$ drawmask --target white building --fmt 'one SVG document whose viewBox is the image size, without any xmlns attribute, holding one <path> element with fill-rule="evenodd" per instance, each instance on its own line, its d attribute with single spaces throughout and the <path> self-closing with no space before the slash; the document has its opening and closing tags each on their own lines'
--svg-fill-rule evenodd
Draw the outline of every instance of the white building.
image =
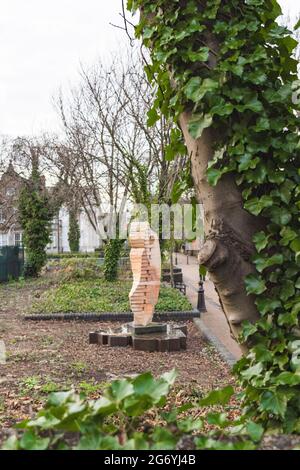
<svg viewBox="0 0 300 470">
<path fill-rule="evenodd" d="M 14 246 L 22 244 L 22 230 L 18 218 L 18 210 L 17 210 L 19 194 L 24 180 L 14 169 L 11 162 L 7 169 L 0 178 L 0 248 L 3 246 Z M 68 239 L 69 223 L 69 217 L 68 210 L 63 206 L 59 212 L 58 216 L 54 219 L 52 227 L 52 242 L 47 246 L 47 251 L 51 253 L 58 252 L 69 252 L 70 250 Z M 80 237 L 80 251 L 85 252 L 91 252 L 103 245 L 99 236 L 87 217 L 86 213 L 82 210 L 79 215 Z"/>
<path fill-rule="evenodd" d="M 52 241 L 47 248 L 47 252 L 51 253 L 64 252 L 70 252 L 68 237 L 69 227 L 69 215 L 68 210 L 64 207 L 62 207 L 59 212 L 58 217 L 53 220 L 52 233 L 51 237 Z M 80 252 L 92 252 L 96 249 L 102 246 L 102 242 L 99 236 L 90 222 L 85 212 L 81 211 L 79 215 L 80 241 Z"/>
</svg>

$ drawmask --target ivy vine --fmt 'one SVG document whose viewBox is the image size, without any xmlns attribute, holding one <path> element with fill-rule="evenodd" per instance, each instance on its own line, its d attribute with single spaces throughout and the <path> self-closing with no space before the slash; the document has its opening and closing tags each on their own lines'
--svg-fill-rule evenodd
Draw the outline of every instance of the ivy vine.
<svg viewBox="0 0 300 470">
<path fill-rule="evenodd" d="M 192 137 L 199 138 L 205 128 L 212 128 L 219 137 L 215 144 L 215 158 L 208 167 L 207 177 L 210 184 L 215 186 L 225 173 L 233 173 L 243 195 L 245 209 L 254 215 L 264 217 L 268 222 L 265 230 L 255 234 L 254 241 L 257 252 L 253 260 L 258 272 L 246 279 L 247 293 L 256 295 L 256 304 L 262 318 L 254 325 L 245 323 L 242 340 L 251 340 L 252 350 L 236 365 L 235 370 L 243 387 L 243 400 L 246 413 L 270 427 L 289 432 L 300 432 L 300 334 L 299 323 L 300 301 L 300 238 L 299 234 L 300 182 L 299 158 L 300 154 L 298 111 L 300 106 L 294 98 L 298 63 L 292 55 L 297 43 L 288 30 L 276 22 L 281 10 L 276 0 L 128 0 L 127 7 L 132 13 L 139 9 L 142 13 L 135 34 L 151 52 L 151 63 L 145 68 L 149 78 L 156 88 L 156 96 L 153 109 L 149 112 L 149 123 L 153 124 L 160 114 L 176 122 L 183 110 L 191 110 L 193 116 L 189 123 L 189 131 Z M 173 158 L 184 151 L 181 134 L 178 130 L 173 133 L 166 157 Z"/>
<path fill-rule="evenodd" d="M 50 241 L 51 230 L 51 222 L 54 215 L 54 210 L 42 181 L 38 166 L 38 162 L 34 161 L 32 166 L 32 170 L 30 178 L 24 181 L 20 194 L 18 204 L 19 219 L 23 232 L 23 241 L 25 249 L 25 256 L 24 277 L 37 277 L 47 260 L 47 256 L 46 249 L 47 245 Z"/>
<path fill-rule="evenodd" d="M 121 250 L 124 243 L 124 240 L 116 238 L 108 241 L 104 248 L 104 276 L 106 280 L 111 282 L 117 280 L 118 275 L 118 271 L 119 261 L 121 254 Z"/>
<path fill-rule="evenodd" d="M 69 211 L 69 225 L 68 238 L 70 249 L 72 253 L 78 253 L 80 249 L 80 227 L 78 217 L 78 211 L 72 208 Z"/>
</svg>

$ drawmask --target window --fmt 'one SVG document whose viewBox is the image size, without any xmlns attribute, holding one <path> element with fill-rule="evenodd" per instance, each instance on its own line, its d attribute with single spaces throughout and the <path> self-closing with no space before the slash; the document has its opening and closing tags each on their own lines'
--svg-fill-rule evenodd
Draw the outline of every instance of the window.
<svg viewBox="0 0 300 470">
<path fill-rule="evenodd" d="M 57 232 L 53 231 L 50 233 L 49 240 L 50 238 L 49 245 L 51 249 L 56 249 L 56 233 Z"/>
<path fill-rule="evenodd" d="M 6 246 L 7 244 L 7 234 L 0 234 L 0 247 Z"/>
<path fill-rule="evenodd" d="M 22 233 L 18 232 L 15 232 L 14 237 L 15 242 L 14 240 L 15 247 L 16 246 L 22 246 Z"/>
</svg>

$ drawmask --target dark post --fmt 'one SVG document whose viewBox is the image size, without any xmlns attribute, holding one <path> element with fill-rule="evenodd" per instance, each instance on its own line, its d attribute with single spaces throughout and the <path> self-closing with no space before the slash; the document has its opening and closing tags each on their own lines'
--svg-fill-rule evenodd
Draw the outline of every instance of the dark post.
<svg viewBox="0 0 300 470">
<path fill-rule="evenodd" d="M 197 310 L 200 312 L 205 312 L 207 311 L 205 301 L 205 296 L 203 284 L 203 278 L 201 274 L 200 277 L 198 293 Z"/>
</svg>

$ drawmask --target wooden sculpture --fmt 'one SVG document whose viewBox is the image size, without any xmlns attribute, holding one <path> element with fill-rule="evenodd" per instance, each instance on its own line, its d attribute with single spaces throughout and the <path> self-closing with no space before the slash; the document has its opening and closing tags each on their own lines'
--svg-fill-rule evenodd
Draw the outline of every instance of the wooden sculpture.
<svg viewBox="0 0 300 470">
<path fill-rule="evenodd" d="M 133 222 L 131 225 L 129 239 L 131 248 L 130 257 L 133 276 L 133 284 L 129 296 L 131 309 L 134 315 L 134 326 L 148 326 L 152 321 L 155 306 L 158 300 L 160 287 L 161 267 L 161 259 L 159 242 L 157 234 L 151 228 L 148 222 Z"/>
</svg>

